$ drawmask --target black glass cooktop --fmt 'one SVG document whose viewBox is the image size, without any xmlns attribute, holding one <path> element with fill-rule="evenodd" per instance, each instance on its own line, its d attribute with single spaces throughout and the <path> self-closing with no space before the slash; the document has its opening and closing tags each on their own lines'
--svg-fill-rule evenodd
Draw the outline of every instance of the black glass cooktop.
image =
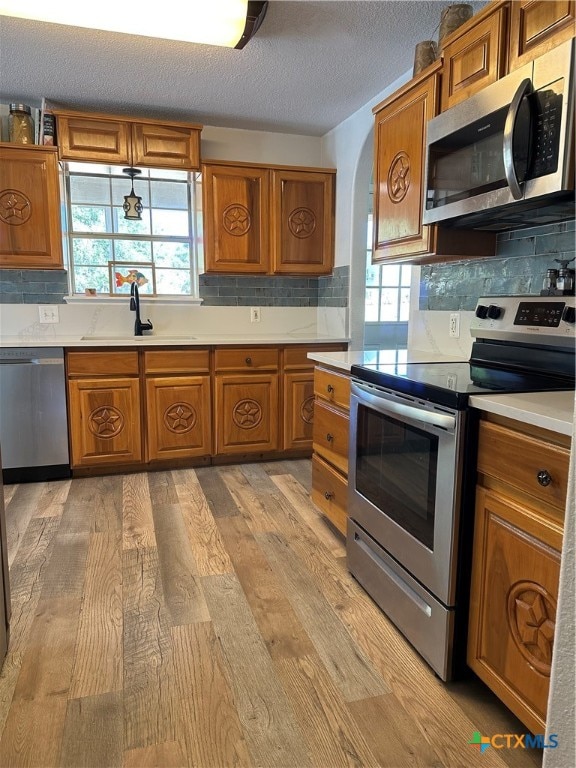
<svg viewBox="0 0 576 768">
<path fill-rule="evenodd" d="M 480 365 L 470 362 L 460 362 L 442 363 L 377 364 L 353 365 L 351 369 L 352 377 L 379 386 L 453 408 L 462 409 L 466 407 L 470 395 L 480 395 L 567 390 L 574 389 L 574 380 L 561 376 L 533 373 Z"/>
</svg>

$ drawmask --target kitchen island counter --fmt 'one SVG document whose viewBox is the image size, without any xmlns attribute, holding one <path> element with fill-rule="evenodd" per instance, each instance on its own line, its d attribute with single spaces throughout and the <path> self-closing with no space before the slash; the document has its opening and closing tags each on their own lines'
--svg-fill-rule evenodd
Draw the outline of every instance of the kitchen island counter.
<svg viewBox="0 0 576 768">
<path fill-rule="evenodd" d="M 491 413 L 569 436 L 572 434 L 575 404 L 575 391 L 568 391 L 471 396 L 470 401 L 471 407 L 486 412 Z"/>
</svg>

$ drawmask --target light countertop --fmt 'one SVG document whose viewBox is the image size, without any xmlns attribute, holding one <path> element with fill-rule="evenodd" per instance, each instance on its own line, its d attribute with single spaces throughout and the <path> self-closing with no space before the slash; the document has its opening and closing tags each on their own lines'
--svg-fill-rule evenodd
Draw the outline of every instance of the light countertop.
<svg viewBox="0 0 576 768">
<path fill-rule="evenodd" d="M 302 333 L 232 334 L 222 332 L 212 334 L 200 333 L 196 336 L 188 335 L 146 335 L 139 337 L 124 334 L 64 335 L 34 335 L 4 336 L 0 337 L 0 347 L 8 348 L 23 347 L 76 347 L 111 347 L 197 346 L 226 345 L 283 345 L 348 343 L 348 338 Z"/>
<path fill-rule="evenodd" d="M 474 395 L 470 397 L 470 405 L 479 410 L 510 418 L 555 432 L 566 435 L 572 435 L 575 406 L 575 395 L 574 391 L 527 393 L 492 395 Z"/>
<path fill-rule="evenodd" d="M 355 351 L 349 350 L 341 352 L 312 352 L 307 355 L 310 359 L 321 364 L 326 365 L 345 372 L 350 372 L 352 365 L 361 365 L 365 364 L 365 356 L 373 353 L 361 351 Z M 460 361 L 466 359 L 461 357 L 438 354 L 410 348 L 407 352 L 407 362 L 451 362 Z"/>
<path fill-rule="evenodd" d="M 558 392 L 530 393 L 491 395 L 474 395 L 470 397 L 470 405 L 479 410 L 496 414 L 566 435 L 572 435 L 575 406 L 575 391 Z M 307 354 L 309 358 L 321 364 L 330 366 L 343 372 L 350 372 L 352 365 L 363 365 L 365 352 L 359 351 L 347 351 L 345 352 L 315 352 Z M 451 362 L 462 358 L 427 353 L 420 350 L 408 350 L 408 362 Z"/>
</svg>

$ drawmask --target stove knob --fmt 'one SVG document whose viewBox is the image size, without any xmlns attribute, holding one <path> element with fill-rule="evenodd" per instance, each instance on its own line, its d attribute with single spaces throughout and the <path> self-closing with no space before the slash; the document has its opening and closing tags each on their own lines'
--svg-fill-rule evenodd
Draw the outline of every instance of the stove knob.
<svg viewBox="0 0 576 768">
<path fill-rule="evenodd" d="M 488 318 L 493 319 L 497 319 L 503 314 L 501 309 L 498 305 L 490 304 L 487 310 L 487 314 Z"/>
<path fill-rule="evenodd" d="M 484 319 L 488 316 L 488 309 L 489 308 L 484 305 L 478 305 L 475 313 L 477 318 Z"/>
<path fill-rule="evenodd" d="M 563 310 L 562 318 L 565 322 L 573 324 L 576 320 L 576 308 L 568 306 Z"/>
</svg>

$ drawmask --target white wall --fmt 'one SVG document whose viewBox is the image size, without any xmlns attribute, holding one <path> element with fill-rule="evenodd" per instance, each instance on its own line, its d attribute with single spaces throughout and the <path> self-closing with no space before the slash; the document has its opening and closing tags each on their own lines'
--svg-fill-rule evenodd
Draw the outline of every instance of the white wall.
<svg viewBox="0 0 576 768">
<path fill-rule="evenodd" d="M 322 158 L 322 139 L 319 137 L 248 130 L 204 126 L 201 135 L 201 152 L 202 160 L 223 160 L 284 165 L 293 165 L 319 167 L 323 165 Z"/>
<path fill-rule="evenodd" d="M 367 104 L 323 137 L 323 160 L 326 165 L 337 167 L 336 198 L 335 266 L 350 265 L 349 323 L 352 349 L 361 349 L 363 345 L 366 232 L 370 184 L 373 164 L 373 133 L 374 119 L 372 108 L 406 82 L 412 75 L 410 70 L 377 95 Z"/>
</svg>

